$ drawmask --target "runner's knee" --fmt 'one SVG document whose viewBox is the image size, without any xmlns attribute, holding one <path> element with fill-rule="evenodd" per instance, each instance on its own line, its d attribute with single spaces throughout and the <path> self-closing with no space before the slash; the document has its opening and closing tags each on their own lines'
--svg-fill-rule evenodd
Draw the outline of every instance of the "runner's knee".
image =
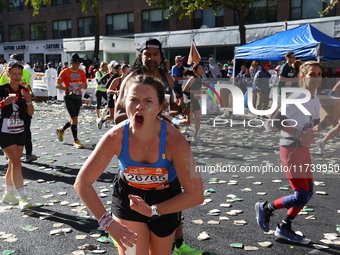
<svg viewBox="0 0 340 255">
<path fill-rule="evenodd" d="M 307 204 L 310 199 L 312 195 L 312 193 L 302 189 L 299 189 L 295 191 L 294 194 L 290 195 L 285 197 L 282 202 L 284 206 L 288 209 L 294 207 L 301 207 L 301 208 Z"/>
</svg>

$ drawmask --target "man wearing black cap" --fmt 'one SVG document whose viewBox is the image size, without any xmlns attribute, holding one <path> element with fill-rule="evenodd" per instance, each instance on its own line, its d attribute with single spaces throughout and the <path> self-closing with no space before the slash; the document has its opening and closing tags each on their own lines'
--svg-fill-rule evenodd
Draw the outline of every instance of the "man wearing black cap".
<svg viewBox="0 0 340 255">
<path fill-rule="evenodd" d="M 64 132 L 67 128 L 71 127 L 72 133 L 74 140 L 73 144 L 75 148 L 84 148 L 78 138 L 77 126 L 78 124 L 78 117 L 81 105 L 82 105 L 82 89 L 87 89 L 87 81 L 85 72 L 79 68 L 81 61 L 77 53 L 73 53 L 71 57 L 71 67 L 65 69 L 61 71 L 57 80 L 56 88 L 65 91 L 64 101 L 68 112 L 71 118 L 62 128 L 57 129 L 58 140 L 63 141 Z"/>
<path fill-rule="evenodd" d="M 170 73 L 169 74 L 165 62 L 165 58 L 164 54 L 162 50 L 162 45 L 157 39 L 149 39 L 142 44 L 140 48 L 140 53 L 132 65 L 131 69 L 132 73 L 127 76 L 122 83 L 120 90 L 119 96 L 116 103 L 114 118 L 115 123 L 117 124 L 126 119 L 127 119 L 124 107 L 121 107 L 120 103 L 122 98 L 124 97 L 124 89 L 126 81 L 130 78 L 137 75 L 143 74 L 158 78 L 160 80 L 165 84 L 165 88 L 166 94 L 172 95 L 172 91 L 174 84 L 173 80 Z"/>
<path fill-rule="evenodd" d="M 28 115 L 24 122 L 25 126 L 26 138 L 25 147 L 26 155 L 26 159 L 22 161 L 28 163 L 37 160 L 37 156 L 32 154 L 33 148 L 31 131 L 30 129 L 32 116 Z M 32 98 L 34 98 L 34 95 L 30 85 L 31 81 L 31 74 L 29 70 L 25 69 L 23 69 L 23 75 L 21 79 L 20 85 L 26 86 L 32 95 Z M 11 55 L 10 56 L 10 60 L 7 62 L 18 62 L 22 63 L 22 58 L 17 54 L 13 54 Z M 8 77 L 6 74 L 2 74 L 0 78 L 0 85 L 3 85 L 9 82 Z"/>
</svg>

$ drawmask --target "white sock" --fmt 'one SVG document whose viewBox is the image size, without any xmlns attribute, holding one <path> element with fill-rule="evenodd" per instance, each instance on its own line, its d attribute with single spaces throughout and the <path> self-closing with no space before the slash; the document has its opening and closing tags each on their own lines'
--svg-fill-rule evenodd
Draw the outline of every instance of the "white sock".
<svg viewBox="0 0 340 255">
<path fill-rule="evenodd" d="M 15 187 L 13 186 L 5 186 L 5 194 L 12 193 L 15 191 Z"/>
<path fill-rule="evenodd" d="M 25 195 L 25 189 L 23 188 L 19 189 L 17 191 L 20 197 L 24 197 Z"/>
</svg>

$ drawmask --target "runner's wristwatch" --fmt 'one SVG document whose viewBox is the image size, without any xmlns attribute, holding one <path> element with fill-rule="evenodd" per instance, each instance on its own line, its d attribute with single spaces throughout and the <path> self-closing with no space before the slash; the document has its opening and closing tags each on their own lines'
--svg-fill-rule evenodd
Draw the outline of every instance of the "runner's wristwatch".
<svg viewBox="0 0 340 255">
<path fill-rule="evenodd" d="M 151 208 L 152 212 L 151 210 L 151 214 L 150 219 L 152 220 L 156 220 L 160 218 L 161 216 L 161 215 L 157 209 L 157 205 L 152 205 Z"/>
</svg>

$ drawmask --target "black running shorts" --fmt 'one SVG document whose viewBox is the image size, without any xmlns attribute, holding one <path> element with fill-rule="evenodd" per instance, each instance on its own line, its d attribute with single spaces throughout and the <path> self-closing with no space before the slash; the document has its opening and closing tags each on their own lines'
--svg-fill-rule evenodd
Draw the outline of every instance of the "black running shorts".
<svg viewBox="0 0 340 255">
<path fill-rule="evenodd" d="M 3 150 L 4 149 L 9 146 L 13 145 L 24 146 L 25 144 L 26 138 L 26 134 L 27 133 L 23 132 L 16 134 L 11 134 L 0 132 L 0 146 Z"/>
<path fill-rule="evenodd" d="M 71 118 L 78 116 L 80 111 L 80 108 L 82 104 L 82 96 L 80 95 L 65 95 L 64 98 L 65 105 L 68 112 Z"/>
<path fill-rule="evenodd" d="M 176 99 L 183 97 L 183 93 L 182 88 L 181 86 L 177 87 L 176 87 L 173 89 L 175 93 L 176 97 Z"/>
<path fill-rule="evenodd" d="M 181 193 L 181 187 L 179 183 L 178 178 L 171 182 L 169 188 L 161 190 L 143 190 L 135 188 L 129 185 L 117 174 L 114 180 L 113 185 L 113 192 L 111 209 L 113 214 L 117 217 L 121 219 L 146 223 L 152 232 L 159 237 L 166 237 L 173 233 L 179 225 L 181 220 L 181 212 L 174 213 L 163 215 L 157 220 L 150 220 L 150 218 L 143 215 L 135 211 L 130 208 L 130 201 L 128 197 L 128 194 L 137 195 L 144 199 L 145 202 L 150 205 L 158 204 L 171 198 Z"/>
</svg>

